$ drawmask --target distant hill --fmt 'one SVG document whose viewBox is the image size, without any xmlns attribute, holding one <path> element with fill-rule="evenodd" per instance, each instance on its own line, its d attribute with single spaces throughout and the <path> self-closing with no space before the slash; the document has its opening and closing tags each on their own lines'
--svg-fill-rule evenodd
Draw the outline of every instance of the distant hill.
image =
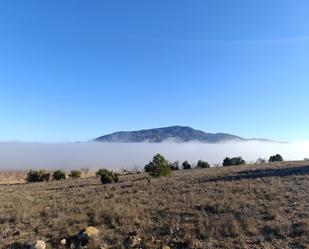
<svg viewBox="0 0 309 249">
<path fill-rule="evenodd" d="M 244 141 L 249 140 L 235 135 L 223 133 L 208 133 L 188 127 L 184 126 L 172 126 L 170 127 L 158 128 L 141 130 L 137 131 L 121 131 L 99 137 L 93 140 L 99 142 L 108 142 L 129 143 L 148 142 L 155 143 L 159 143 L 167 140 L 171 140 L 177 142 L 182 142 L 197 141 L 207 143 L 216 143 L 228 141 L 233 140 Z"/>
</svg>

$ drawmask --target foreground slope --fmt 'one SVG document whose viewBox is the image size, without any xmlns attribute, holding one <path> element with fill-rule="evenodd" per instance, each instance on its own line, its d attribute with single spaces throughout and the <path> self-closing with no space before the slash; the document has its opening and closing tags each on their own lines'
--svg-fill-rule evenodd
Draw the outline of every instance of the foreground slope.
<svg viewBox="0 0 309 249">
<path fill-rule="evenodd" d="M 201 169 L 174 172 L 172 177 L 147 180 L 144 174 L 129 175 L 120 177 L 120 183 L 102 186 L 97 178 L 88 178 L 58 182 L 0 186 L 0 248 L 26 248 L 27 243 L 40 239 L 48 241 L 48 248 L 61 248 L 60 239 L 68 237 L 87 226 L 94 226 L 100 230 L 100 242 L 110 248 L 124 248 L 124 240 L 133 230 L 142 240 L 143 248 L 161 248 L 162 244 L 168 244 L 172 248 L 308 248 L 309 242 L 309 162 L 287 162 L 281 164 Z"/>
</svg>

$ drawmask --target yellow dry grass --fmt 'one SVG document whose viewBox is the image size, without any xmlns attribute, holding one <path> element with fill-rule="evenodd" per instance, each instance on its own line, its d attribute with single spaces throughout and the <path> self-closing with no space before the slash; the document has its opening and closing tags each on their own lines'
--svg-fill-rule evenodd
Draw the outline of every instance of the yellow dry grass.
<svg viewBox="0 0 309 249">
<path fill-rule="evenodd" d="M 169 244 L 171 248 L 309 248 L 309 162 L 284 162 L 275 164 L 255 165 L 176 171 L 169 177 L 149 180 L 145 174 L 123 175 L 118 184 L 101 185 L 99 179 L 94 177 L 56 182 L 12 185 L 0 185 L 0 248 L 26 248 L 29 243 L 39 239 L 47 241 L 48 248 L 61 248 L 60 240 L 71 236 L 86 226 L 92 226 L 100 229 L 100 242 L 111 248 L 124 248 L 124 240 L 133 231 L 143 240 L 143 248 L 160 248 L 164 244 Z"/>
</svg>

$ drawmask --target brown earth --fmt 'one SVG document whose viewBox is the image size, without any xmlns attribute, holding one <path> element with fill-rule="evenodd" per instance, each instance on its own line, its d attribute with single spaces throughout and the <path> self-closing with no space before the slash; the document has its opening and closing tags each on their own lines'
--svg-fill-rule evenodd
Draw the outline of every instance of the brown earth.
<svg viewBox="0 0 309 249">
<path fill-rule="evenodd" d="M 87 226 L 94 226 L 100 230 L 99 240 L 98 244 L 111 248 L 125 248 L 124 242 L 129 235 L 134 233 L 142 240 L 138 248 L 160 248 L 164 245 L 168 245 L 172 248 L 309 248 L 309 162 L 286 162 L 271 164 L 174 171 L 172 177 L 150 179 L 144 174 L 121 175 L 119 184 L 101 185 L 99 179 L 94 177 L 56 182 L 7 185 L 0 185 L 0 248 L 28 248 L 27 245 L 37 240 L 47 241 L 47 248 L 64 248 L 59 242 L 64 238 L 68 238 Z"/>
</svg>

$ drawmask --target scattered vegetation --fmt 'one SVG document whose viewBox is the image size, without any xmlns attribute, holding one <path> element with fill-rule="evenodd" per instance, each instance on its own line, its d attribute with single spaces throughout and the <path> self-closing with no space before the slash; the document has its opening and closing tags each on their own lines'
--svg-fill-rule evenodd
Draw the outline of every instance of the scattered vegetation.
<svg viewBox="0 0 309 249">
<path fill-rule="evenodd" d="M 182 164 L 182 168 L 185 170 L 191 169 L 192 168 L 191 164 L 187 161 L 184 161 Z"/>
<path fill-rule="evenodd" d="M 117 182 L 119 181 L 119 177 L 117 173 L 110 170 L 105 169 L 101 169 L 96 172 L 96 175 L 100 177 L 100 180 L 102 184 L 118 183 Z"/>
<path fill-rule="evenodd" d="M 57 170 L 53 172 L 53 174 L 44 170 L 32 170 L 31 168 L 27 174 L 25 181 L 29 183 L 34 182 L 49 182 L 51 179 L 56 180 L 62 180 L 66 179 L 66 174 L 65 172 L 61 170 Z M 81 178 L 81 176 L 82 172 L 78 170 L 72 170 L 70 174 L 69 173 L 69 177 L 73 179 L 80 178 Z M 16 173 L 16 179 L 21 183 L 20 177 L 21 179 L 22 177 L 21 175 Z"/>
<path fill-rule="evenodd" d="M 232 158 L 226 157 L 223 162 L 223 166 L 231 166 L 244 165 L 245 163 L 245 161 L 241 158 L 243 157 L 234 157 Z"/>
<path fill-rule="evenodd" d="M 106 169 L 98 169 L 100 170 L 96 171 L 96 174 L 95 172 L 96 177 L 100 177 L 101 175 L 105 174 Z"/>
<path fill-rule="evenodd" d="M 66 173 L 64 171 L 60 170 L 57 170 L 53 172 L 53 179 L 59 181 L 59 180 L 63 180 L 66 179 Z"/>
<path fill-rule="evenodd" d="M 256 160 L 256 164 L 263 164 L 267 163 L 267 160 L 264 158 L 259 158 Z"/>
<path fill-rule="evenodd" d="M 48 177 L 49 179 L 50 175 L 50 174 L 47 173 L 43 170 L 30 170 L 27 174 L 26 181 L 29 182 L 41 182 L 45 180 L 48 181 L 46 180 L 50 180 L 46 178 Z"/>
<path fill-rule="evenodd" d="M 283 161 L 283 157 L 279 154 L 275 154 L 277 155 L 274 155 L 269 158 L 269 162 L 282 162 Z"/>
<path fill-rule="evenodd" d="M 200 160 L 197 162 L 197 167 L 200 168 L 210 168 L 210 164 L 206 161 Z"/>
<path fill-rule="evenodd" d="M 63 246 L 59 243 L 64 239 L 69 243 L 80 230 L 92 225 L 99 230 L 95 246 L 87 245 L 87 248 L 127 248 L 135 242 L 141 243 L 135 248 L 161 249 L 166 245 L 172 249 L 181 248 L 205 249 L 210 248 L 218 249 L 255 248 L 306 249 L 309 244 L 309 211 L 308 207 L 309 191 L 309 162 L 275 162 L 271 164 L 213 168 L 205 170 L 184 170 L 174 171 L 172 177 L 155 179 L 149 182 L 146 173 L 125 175 L 120 175 L 118 184 L 102 185 L 99 179 L 94 177 L 81 178 L 80 180 L 54 181 L 48 183 L 5 185 L 0 186 L 0 241 L 2 249 L 21 248 L 31 248 L 27 246 L 38 240 L 43 239 L 48 249 L 58 249 L 71 248 L 67 245 Z"/>
<path fill-rule="evenodd" d="M 170 165 L 170 166 L 173 171 L 176 170 L 180 170 L 180 165 L 179 161 L 175 161 L 175 162 Z"/>
<path fill-rule="evenodd" d="M 78 170 L 72 170 L 70 174 L 69 173 L 69 177 L 74 179 L 78 178 L 82 178 L 81 177 L 82 172 Z"/>
<path fill-rule="evenodd" d="M 167 176 L 171 174 L 172 170 L 170 164 L 165 158 L 165 157 L 160 154 L 158 154 L 153 157 L 153 158 L 144 168 L 145 172 L 146 172 L 153 177 Z"/>
</svg>

